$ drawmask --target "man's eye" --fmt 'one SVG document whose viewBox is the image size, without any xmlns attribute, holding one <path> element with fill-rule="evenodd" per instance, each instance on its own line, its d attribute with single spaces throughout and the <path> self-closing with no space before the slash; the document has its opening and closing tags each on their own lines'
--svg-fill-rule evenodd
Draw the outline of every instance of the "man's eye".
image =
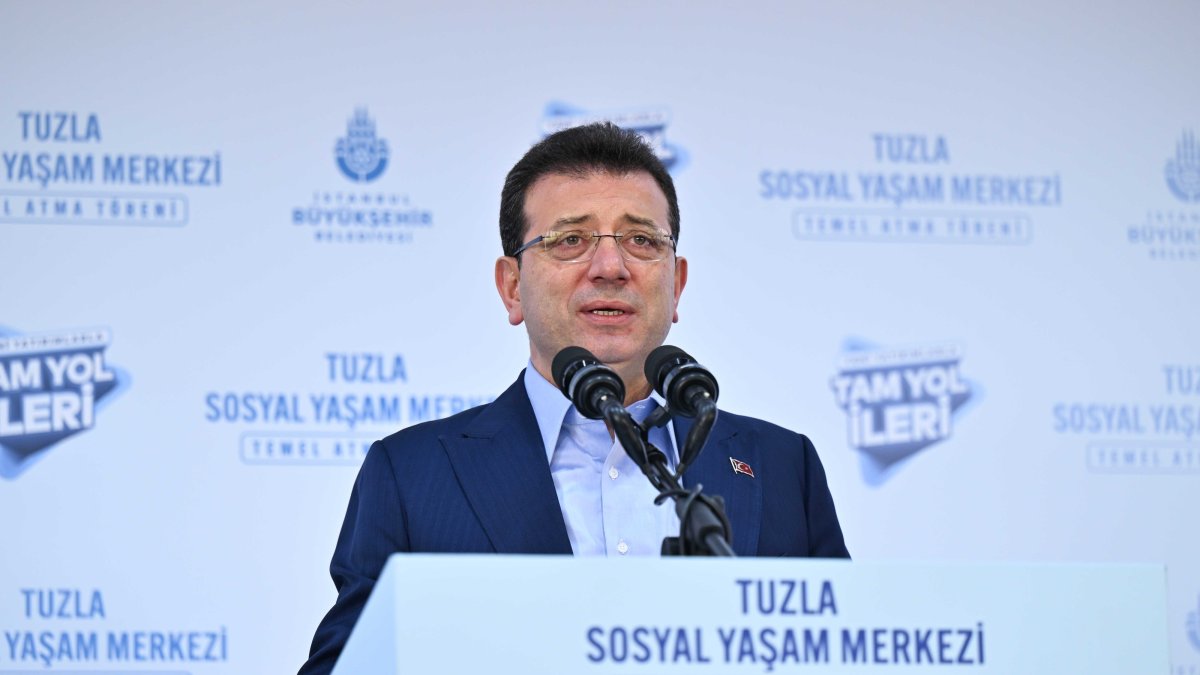
<svg viewBox="0 0 1200 675">
<path fill-rule="evenodd" d="M 559 244 L 568 247 L 575 247 L 584 243 L 584 239 L 580 234 L 574 233 L 570 233 L 560 237 Z"/>
<path fill-rule="evenodd" d="M 629 245 L 634 248 L 657 249 L 662 246 L 662 238 L 651 233 L 639 232 L 631 232 L 624 236 Z"/>
</svg>

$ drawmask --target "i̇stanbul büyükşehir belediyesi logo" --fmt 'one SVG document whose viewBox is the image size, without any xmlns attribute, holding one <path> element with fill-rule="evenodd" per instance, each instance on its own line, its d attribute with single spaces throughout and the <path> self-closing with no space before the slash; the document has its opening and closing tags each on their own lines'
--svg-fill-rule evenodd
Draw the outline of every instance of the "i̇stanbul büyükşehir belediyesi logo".
<svg viewBox="0 0 1200 675">
<path fill-rule="evenodd" d="M 848 444 L 861 453 L 864 479 L 873 486 L 883 483 L 905 459 L 928 447 L 951 437 L 955 419 L 968 401 L 978 397 L 975 385 L 961 376 L 962 347 L 951 344 L 892 348 L 882 348 L 860 341 L 847 341 L 837 374 L 830 380 L 836 402 L 846 413 Z"/>
<path fill-rule="evenodd" d="M 414 243 L 417 230 L 432 228 L 434 222 L 432 210 L 417 205 L 406 193 L 382 190 L 383 181 L 379 181 L 392 157 L 388 142 L 376 136 L 375 122 L 368 114 L 366 107 L 358 107 L 348 122 L 346 135 L 336 140 L 334 156 L 339 172 L 353 185 L 313 189 L 310 203 L 291 208 L 291 222 L 312 235 L 314 241 L 333 244 L 348 243 Z M 366 184 L 374 184 L 369 191 Z"/>
<path fill-rule="evenodd" d="M 357 108 L 348 123 L 346 136 L 337 140 L 335 152 L 338 166 L 342 173 L 352 181 L 366 183 L 379 178 L 387 167 L 388 159 L 388 146 L 384 139 L 376 137 L 375 122 L 369 118 L 366 108 Z"/>
<path fill-rule="evenodd" d="M 0 476 L 12 479 L 22 473 L 52 445 L 94 426 L 99 403 L 105 402 L 128 383 L 128 376 L 107 364 L 106 351 L 111 341 L 109 333 L 106 329 L 78 329 L 30 335 L 0 328 Z"/>
<path fill-rule="evenodd" d="M 1175 156 L 1167 161 L 1165 171 L 1167 183 L 1172 193 L 1182 201 L 1192 203 L 1200 202 L 1200 145 L 1191 131 L 1185 131 L 1176 146 Z"/>
</svg>

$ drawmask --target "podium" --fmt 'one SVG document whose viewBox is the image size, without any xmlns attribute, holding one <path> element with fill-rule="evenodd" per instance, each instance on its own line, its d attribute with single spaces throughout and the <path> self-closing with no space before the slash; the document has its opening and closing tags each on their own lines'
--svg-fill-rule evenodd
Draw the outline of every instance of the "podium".
<svg viewBox="0 0 1200 675">
<path fill-rule="evenodd" d="M 1043 564 L 871 563 L 808 559 L 644 558 L 620 559 L 562 557 L 395 554 L 389 560 L 334 670 L 334 675 L 473 673 L 569 674 L 578 673 L 772 673 L 776 672 L 869 673 L 1155 674 L 1169 672 L 1165 570 L 1161 565 L 1107 564 Z"/>
</svg>

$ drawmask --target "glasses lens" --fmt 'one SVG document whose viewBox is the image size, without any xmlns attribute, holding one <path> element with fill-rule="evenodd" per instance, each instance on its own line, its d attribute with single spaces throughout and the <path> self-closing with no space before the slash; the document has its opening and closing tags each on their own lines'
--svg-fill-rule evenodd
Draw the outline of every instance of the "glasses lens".
<svg viewBox="0 0 1200 675">
<path fill-rule="evenodd" d="M 544 248 L 550 257 L 560 261 L 574 261 L 586 256 L 593 244 L 593 238 L 591 234 L 580 231 L 564 231 L 562 232 L 551 232 L 544 236 L 543 243 Z"/>
<path fill-rule="evenodd" d="M 599 239 L 610 237 L 616 240 L 626 260 L 652 262 L 664 259 L 672 250 L 672 241 L 669 236 L 655 231 L 641 230 L 634 230 L 613 235 L 603 235 L 577 230 L 555 231 L 543 235 L 541 243 L 543 249 L 549 257 L 562 262 L 582 262 L 591 259 L 598 245 Z"/>
<path fill-rule="evenodd" d="M 660 233 L 641 230 L 632 230 L 618 235 L 620 244 L 622 248 L 629 258 L 648 262 L 660 260 L 667 256 L 670 246 L 670 238 Z"/>
</svg>

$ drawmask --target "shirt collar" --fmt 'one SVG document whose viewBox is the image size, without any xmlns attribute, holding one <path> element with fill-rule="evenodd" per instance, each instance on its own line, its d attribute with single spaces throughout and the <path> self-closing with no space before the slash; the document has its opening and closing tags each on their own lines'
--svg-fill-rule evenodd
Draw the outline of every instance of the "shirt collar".
<svg viewBox="0 0 1200 675">
<path fill-rule="evenodd" d="M 558 388 L 538 372 L 530 360 L 524 372 L 524 384 L 535 415 L 546 452 L 548 461 L 551 460 L 566 415 L 573 405 Z"/>
<path fill-rule="evenodd" d="M 524 384 L 536 418 L 544 445 L 548 461 L 552 461 L 555 448 L 568 412 L 574 408 L 572 402 L 564 396 L 557 386 L 550 382 L 536 370 L 530 360 L 524 372 Z M 645 404 L 651 401 L 662 407 L 663 401 L 655 391 L 648 398 L 638 402 L 629 407 L 636 420 L 643 421 L 654 406 Z M 674 464 L 675 458 L 673 424 L 667 424 L 667 432 L 670 448 L 661 448 Z"/>
</svg>

